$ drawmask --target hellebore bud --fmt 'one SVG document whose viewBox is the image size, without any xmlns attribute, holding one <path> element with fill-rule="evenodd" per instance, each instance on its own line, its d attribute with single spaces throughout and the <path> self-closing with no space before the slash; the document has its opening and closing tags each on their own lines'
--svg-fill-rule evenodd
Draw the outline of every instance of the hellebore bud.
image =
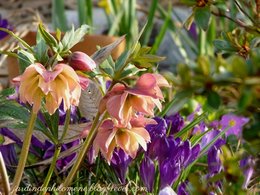
<svg viewBox="0 0 260 195">
<path fill-rule="evenodd" d="M 72 53 L 69 60 L 69 64 L 74 70 L 89 71 L 94 70 L 92 69 L 96 68 L 96 63 L 86 54 L 82 52 L 78 51 Z"/>
</svg>

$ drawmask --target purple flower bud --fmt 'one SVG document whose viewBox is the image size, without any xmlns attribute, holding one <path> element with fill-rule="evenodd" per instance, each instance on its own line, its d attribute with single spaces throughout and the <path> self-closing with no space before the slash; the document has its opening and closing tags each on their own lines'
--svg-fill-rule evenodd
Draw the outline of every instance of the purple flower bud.
<svg viewBox="0 0 260 195">
<path fill-rule="evenodd" d="M 147 188 L 150 193 L 151 191 L 152 193 L 153 189 L 155 174 L 155 166 L 153 161 L 147 156 L 146 156 L 141 163 L 140 168 L 140 176 L 144 184 Z"/>
<path fill-rule="evenodd" d="M 125 182 L 126 177 L 126 173 L 128 169 L 128 167 L 131 161 L 132 160 L 130 156 L 125 153 L 122 149 L 116 149 L 113 154 L 111 161 L 111 165 L 114 169 L 116 174 L 118 177 L 120 181 L 120 182 L 124 184 Z"/>
<path fill-rule="evenodd" d="M 191 154 L 191 145 L 189 141 L 187 139 L 178 149 L 180 150 L 180 154 L 179 159 L 180 157 L 180 163 L 181 161 L 182 165 L 186 166 L 186 165 L 188 162 L 189 158 Z"/>
<path fill-rule="evenodd" d="M 167 129 L 167 125 L 166 121 L 163 118 L 157 117 L 152 118 L 158 123 L 156 124 L 152 124 L 148 125 L 145 127 L 149 133 L 151 137 L 152 140 L 156 138 L 165 136 L 166 134 Z"/>
<path fill-rule="evenodd" d="M 213 175 L 219 173 L 221 171 L 222 167 L 222 166 L 219 156 L 220 150 L 214 146 L 208 151 L 208 167 L 209 175 Z"/>
<path fill-rule="evenodd" d="M 173 182 L 177 179 L 181 171 L 180 166 L 181 166 L 179 161 L 176 160 L 178 159 L 166 159 L 159 165 L 160 177 L 160 189 L 162 189 L 167 186 L 167 185 L 172 186 Z"/>
<path fill-rule="evenodd" d="M 185 165 L 185 167 L 189 165 L 191 163 L 199 156 L 200 150 L 200 145 L 198 144 L 194 146 L 191 150 L 189 158 Z"/>
<path fill-rule="evenodd" d="M 184 125 L 184 120 L 179 113 L 176 113 L 176 114 L 165 117 L 165 119 L 167 123 L 168 128 L 170 128 L 170 134 L 172 135 L 180 131 Z"/>
<path fill-rule="evenodd" d="M 253 156 L 248 156 L 250 157 L 243 158 L 240 162 L 240 166 L 243 171 L 244 177 L 244 179 L 243 188 L 246 189 L 254 172 L 255 161 L 254 160 L 252 157 Z"/>
<path fill-rule="evenodd" d="M 87 71 L 91 71 L 96 68 L 96 63 L 86 54 L 82 52 L 78 51 L 76 51 L 71 54 L 69 61 L 69 65 L 75 70 Z"/>
</svg>

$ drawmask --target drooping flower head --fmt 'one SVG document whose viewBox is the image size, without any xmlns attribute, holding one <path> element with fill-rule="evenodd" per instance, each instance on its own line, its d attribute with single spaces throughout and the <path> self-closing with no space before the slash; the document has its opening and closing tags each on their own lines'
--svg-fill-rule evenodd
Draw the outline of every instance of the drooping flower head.
<svg viewBox="0 0 260 195">
<path fill-rule="evenodd" d="M 49 113 L 52 114 L 55 112 L 63 100 L 64 111 L 70 108 L 71 105 L 78 105 L 81 92 L 81 88 L 79 78 L 74 70 L 69 66 L 65 64 L 58 64 L 51 70 L 46 70 L 44 66 L 38 63 L 36 63 L 27 67 L 24 72 L 21 76 L 15 78 L 14 81 L 20 82 L 20 86 L 19 90 L 21 102 L 25 103 L 27 102 L 31 105 L 33 105 L 33 112 L 38 112 L 41 106 L 42 99 L 44 98 L 45 102 L 45 106 Z"/>
<path fill-rule="evenodd" d="M 131 121 L 131 128 L 124 127 L 120 126 L 116 126 L 111 119 L 108 119 L 103 122 L 94 140 L 93 145 L 95 151 L 97 155 L 100 150 L 102 154 L 106 159 L 107 160 L 109 164 L 110 163 L 114 149 L 117 147 L 121 148 L 124 152 L 134 159 L 136 156 L 140 144 L 143 149 L 146 150 L 147 148 L 147 144 L 150 140 L 150 136 L 146 129 L 144 128 L 145 122 L 142 122 L 145 119 L 141 118 L 140 119 L 136 119 Z M 142 120 L 141 123 L 139 120 Z"/>
<path fill-rule="evenodd" d="M 128 125 L 131 119 L 136 112 L 141 113 L 145 115 L 154 116 L 154 109 L 156 105 L 161 110 L 161 104 L 160 100 L 163 100 L 163 96 L 160 87 L 168 87 L 169 85 L 168 83 L 161 75 L 157 74 L 146 73 L 141 76 L 137 81 L 135 86 L 133 88 L 129 88 L 122 84 L 116 84 L 108 94 L 102 99 L 99 110 L 102 112 L 105 110 L 107 110 L 111 117 L 115 118 L 118 122 L 120 124 L 124 126 Z"/>
</svg>

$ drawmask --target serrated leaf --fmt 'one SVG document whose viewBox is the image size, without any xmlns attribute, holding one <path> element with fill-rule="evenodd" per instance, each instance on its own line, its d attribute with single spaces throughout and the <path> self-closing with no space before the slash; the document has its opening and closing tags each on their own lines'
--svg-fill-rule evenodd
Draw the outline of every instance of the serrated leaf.
<svg viewBox="0 0 260 195">
<path fill-rule="evenodd" d="M 82 90 L 82 91 L 79 104 L 79 109 L 82 116 L 92 121 L 98 111 L 99 104 L 102 98 L 102 95 L 99 88 L 98 87 L 94 82 L 90 81 L 88 88 L 86 90 Z"/>
<path fill-rule="evenodd" d="M 89 26 L 85 24 L 83 25 L 75 31 L 74 32 L 74 27 L 68 32 L 66 32 L 61 42 L 62 42 L 63 48 L 63 52 L 65 52 L 72 48 L 75 45 L 83 39 L 83 38 L 87 33 L 89 29 Z"/>
<path fill-rule="evenodd" d="M 111 54 L 114 49 L 121 43 L 125 40 L 125 36 L 122 36 L 119 38 L 114 42 L 102 48 L 94 53 L 91 57 L 95 62 L 98 66 L 100 64 L 108 58 Z"/>
<path fill-rule="evenodd" d="M 193 11 L 195 11 L 194 18 L 197 25 L 205 31 L 207 30 L 210 22 L 211 15 L 210 8 L 208 7 L 204 7 L 202 8 L 198 8 L 195 10 Z"/>
</svg>

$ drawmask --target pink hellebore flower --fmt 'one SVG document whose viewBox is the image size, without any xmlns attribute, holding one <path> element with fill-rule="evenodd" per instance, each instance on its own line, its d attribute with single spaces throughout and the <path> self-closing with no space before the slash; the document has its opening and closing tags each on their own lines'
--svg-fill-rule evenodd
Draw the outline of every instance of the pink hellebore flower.
<svg viewBox="0 0 260 195">
<path fill-rule="evenodd" d="M 154 116 L 154 107 L 157 106 L 161 111 L 161 104 L 160 100 L 164 100 L 160 87 L 169 87 L 168 82 L 161 75 L 157 74 L 146 73 L 141 76 L 137 81 L 136 85 L 132 88 L 128 88 L 121 84 L 116 84 L 106 96 L 101 100 L 99 111 L 102 113 L 106 108 L 111 117 L 115 118 L 118 122 L 120 124 L 124 126 L 128 125 L 129 122 L 135 113 L 136 112 L 151 116 Z"/>
<path fill-rule="evenodd" d="M 86 54 L 82 52 L 78 51 L 71 53 L 71 55 L 69 61 L 69 63 L 74 70 L 89 71 L 91 71 L 96 68 L 96 63 Z"/>
<path fill-rule="evenodd" d="M 19 81 L 20 85 L 19 92 L 21 101 L 25 103 L 26 102 L 33 106 L 33 112 L 38 112 L 41 106 L 41 102 L 44 97 L 45 99 L 45 104 L 46 108 L 50 114 L 53 114 L 59 106 L 63 99 L 64 106 L 64 110 L 69 109 L 71 105 L 78 105 L 81 92 L 81 88 L 79 78 L 75 71 L 69 66 L 65 64 L 58 64 L 50 71 L 45 69 L 44 65 L 36 63 L 27 67 L 22 75 L 14 79 L 14 81 Z"/>
<path fill-rule="evenodd" d="M 100 150 L 102 154 L 106 159 L 110 163 L 114 149 L 119 146 L 125 153 L 129 155 L 134 159 L 136 156 L 140 144 L 145 151 L 147 148 L 147 144 L 150 140 L 150 136 L 147 130 L 142 126 L 148 123 L 151 124 L 157 123 L 151 119 L 147 119 L 143 117 L 135 118 L 135 120 L 131 122 L 131 128 L 124 128 L 116 126 L 111 119 L 105 120 L 100 127 L 98 132 L 94 140 L 93 145 L 96 156 Z"/>
</svg>

